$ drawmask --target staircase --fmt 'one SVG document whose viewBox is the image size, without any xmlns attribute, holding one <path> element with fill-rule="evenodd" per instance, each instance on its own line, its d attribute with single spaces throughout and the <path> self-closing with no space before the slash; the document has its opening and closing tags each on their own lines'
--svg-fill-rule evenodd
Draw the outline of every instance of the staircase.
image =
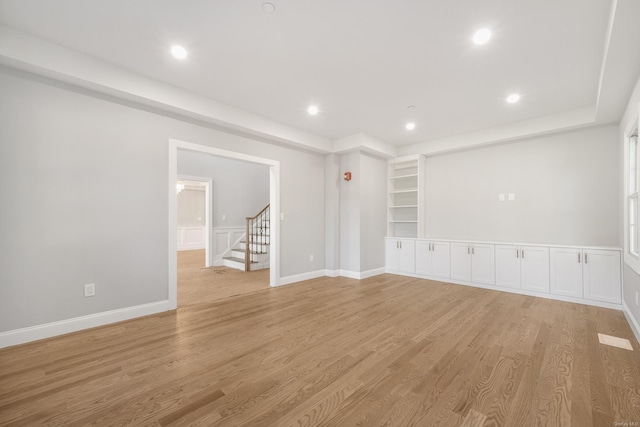
<svg viewBox="0 0 640 427">
<path fill-rule="evenodd" d="M 235 245 L 223 259 L 223 265 L 248 272 L 250 271 L 269 268 L 270 223 L 270 205 L 268 205 L 253 217 L 246 217 L 246 229 L 245 234 L 241 240 Z"/>
</svg>

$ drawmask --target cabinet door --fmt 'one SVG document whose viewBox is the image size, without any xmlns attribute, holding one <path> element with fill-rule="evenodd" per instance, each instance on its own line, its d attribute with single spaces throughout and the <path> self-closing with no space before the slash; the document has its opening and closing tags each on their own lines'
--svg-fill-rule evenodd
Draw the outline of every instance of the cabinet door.
<svg viewBox="0 0 640 427">
<path fill-rule="evenodd" d="M 472 282 L 491 285 L 495 285 L 495 268 L 494 245 L 474 244 L 472 246 Z"/>
<path fill-rule="evenodd" d="M 512 246 L 496 245 L 495 248 L 496 272 L 496 285 L 504 287 L 515 288 L 521 288 L 521 283 L 520 279 L 521 273 L 520 247 Z"/>
<path fill-rule="evenodd" d="M 471 262 L 470 245 L 466 243 L 451 243 L 451 278 L 456 280 L 471 281 Z"/>
<path fill-rule="evenodd" d="M 582 251 L 578 249 L 564 248 L 550 248 L 550 290 L 552 294 L 582 298 L 583 294 L 582 289 Z"/>
<path fill-rule="evenodd" d="M 415 241 L 415 264 L 416 274 L 425 275 L 429 276 L 432 275 L 431 260 L 431 253 L 429 249 L 431 243 L 426 241 Z"/>
<path fill-rule="evenodd" d="M 415 240 L 400 240 L 399 259 L 399 271 L 412 274 L 415 273 Z"/>
<path fill-rule="evenodd" d="M 431 261 L 432 259 L 432 275 L 436 277 L 446 278 L 450 278 L 450 246 L 448 242 L 432 242 Z"/>
<path fill-rule="evenodd" d="M 620 259 L 620 252 L 616 251 L 596 250 L 584 250 L 583 271 L 584 297 L 588 299 L 619 304 L 621 303 Z"/>
<path fill-rule="evenodd" d="M 399 271 L 399 254 L 398 256 L 399 248 L 399 241 L 396 239 L 385 239 L 385 258 L 386 268 L 391 271 Z"/>
<path fill-rule="evenodd" d="M 522 247 L 520 257 L 521 283 L 521 288 L 534 291 L 549 293 L 549 278 L 550 274 L 549 265 L 549 248 L 543 247 Z"/>
</svg>

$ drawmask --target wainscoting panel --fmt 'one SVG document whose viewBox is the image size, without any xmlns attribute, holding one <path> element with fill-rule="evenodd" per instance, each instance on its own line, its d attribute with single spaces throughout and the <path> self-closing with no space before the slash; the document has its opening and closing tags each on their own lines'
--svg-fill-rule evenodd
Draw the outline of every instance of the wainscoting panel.
<svg viewBox="0 0 640 427">
<path fill-rule="evenodd" d="M 206 245 L 206 230 L 204 226 L 191 226 L 189 227 L 177 227 L 177 247 L 178 251 L 189 250 L 205 249 Z"/>
<path fill-rule="evenodd" d="M 245 228 L 241 227 L 220 227 L 216 228 L 213 228 L 213 252 L 214 256 L 213 265 L 217 266 L 222 265 L 222 258 L 243 236 L 245 232 Z"/>
</svg>

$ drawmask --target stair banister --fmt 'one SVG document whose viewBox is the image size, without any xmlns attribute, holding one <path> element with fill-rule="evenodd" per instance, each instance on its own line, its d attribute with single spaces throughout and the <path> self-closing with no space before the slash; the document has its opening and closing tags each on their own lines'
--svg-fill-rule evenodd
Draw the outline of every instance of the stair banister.
<svg viewBox="0 0 640 427">
<path fill-rule="evenodd" d="M 245 272 L 250 271 L 250 266 L 252 261 L 252 257 L 259 252 L 258 248 L 266 244 L 269 244 L 270 232 L 270 205 L 267 205 L 256 215 L 252 217 L 246 217 L 245 262 Z"/>
</svg>

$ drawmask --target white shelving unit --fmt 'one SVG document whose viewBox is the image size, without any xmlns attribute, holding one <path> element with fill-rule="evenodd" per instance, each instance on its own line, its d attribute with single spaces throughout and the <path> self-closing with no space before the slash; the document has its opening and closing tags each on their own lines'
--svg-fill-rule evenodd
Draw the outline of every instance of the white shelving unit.
<svg viewBox="0 0 640 427">
<path fill-rule="evenodd" d="M 424 202 L 425 160 L 423 155 L 415 155 L 398 158 L 389 161 L 388 176 L 388 222 L 387 237 L 416 238 L 424 236 Z"/>
</svg>

